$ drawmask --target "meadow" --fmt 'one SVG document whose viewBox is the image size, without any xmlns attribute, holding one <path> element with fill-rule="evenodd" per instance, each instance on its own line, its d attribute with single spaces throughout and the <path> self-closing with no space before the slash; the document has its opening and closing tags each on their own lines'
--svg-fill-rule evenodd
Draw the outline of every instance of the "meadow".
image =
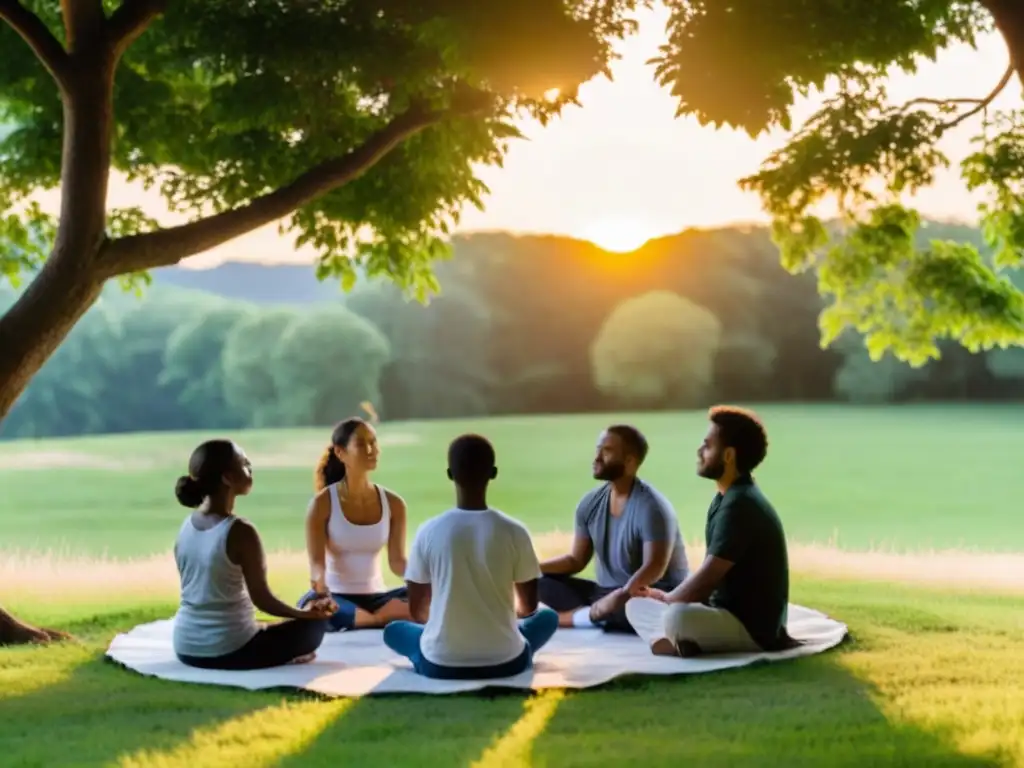
<svg viewBox="0 0 1024 768">
<path fill-rule="evenodd" d="M 1012 471 L 1013 460 L 1024 453 L 1024 408 L 963 406 L 853 407 L 773 407 L 761 409 L 770 430 L 770 458 L 756 476 L 779 508 L 791 541 L 857 551 L 876 549 L 900 552 L 940 549 L 1024 552 L 1024 526 L 1017 524 L 1020 498 L 1024 497 L 1024 473 Z M 184 513 L 173 497 L 174 482 L 186 469 L 190 452 L 208 433 L 161 433 L 0 443 L 0 549 L 123 558 L 169 551 Z M 405 497 L 413 525 L 449 507 L 454 496 L 445 474 L 446 443 L 463 431 L 480 431 L 496 445 L 500 474 L 492 489 L 492 503 L 524 521 L 535 534 L 571 529 L 576 502 L 594 484 L 589 471 L 598 435 L 611 416 L 575 416 L 381 424 L 382 459 L 376 480 Z M 303 547 L 303 518 L 312 490 L 313 469 L 329 438 L 329 430 L 244 431 L 234 435 L 254 460 L 255 488 L 239 510 L 259 526 L 270 548 L 295 549 Z M 694 474 L 695 452 L 707 426 L 704 412 L 620 415 L 616 417 L 639 425 L 652 445 L 642 474 L 674 502 L 686 540 L 702 539 L 705 513 L 715 489 Z"/>
<path fill-rule="evenodd" d="M 144 679 L 102 660 L 112 634 L 175 611 L 174 573 L 167 554 L 185 511 L 174 503 L 172 488 L 200 434 L 158 434 L 0 444 L 0 602 L 33 619 L 71 629 L 82 642 L 58 647 L 0 650 L 0 740 L 3 766 L 102 765 L 139 766 L 497 765 L 578 766 L 620 761 L 701 765 L 925 765 L 976 766 L 1024 764 L 1024 579 L 1019 578 L 1024 529 L 1018 521 L 1024 475 L 1011 471 L 1024 446 L 1024 409 L 1007 407 L 914 407 L 896 408 L 764 407 L 772 443 L 770 459 L 757 477 L 780 508 L 794 553 L 793 601 L 827 612 L 851 626 L 851 639 L 833 652 L 795 662 L 678 679 L 622 681 L 599 690 L 531 696 L 392 697 L 332 702 L 295 694 L 214 689 Z M 444 475 L 444 445 L 461 431 L 482 431 L 496 443 L 501 470 L 492 501 L 527 522 L 545 554 L 564 545 L 577 498 L 592 484 L 588 470 L 596 436 L 608 416 L 382 424 L 385 448 L 378 479 L 407 498 L 414 524 L 451 504 L 451 488 Z M 326 431 L 243 432 L 236 436 L 256 461 L 256 487 L 243 508 L 268 540 L 273 585 L 286 600 L 304 585 L 301 524 L 317 456 L 327 441 Z M 624 415 L 647 432 L 653 446 L 644 474 L 673 500 L 692 552 L 699 557 L 705 512 L 714 488 L 693 475 L 694 452 L 705 426 L 703 413 Z M 975 577 L 988 567 L 998 590 Z"/>
</svg>

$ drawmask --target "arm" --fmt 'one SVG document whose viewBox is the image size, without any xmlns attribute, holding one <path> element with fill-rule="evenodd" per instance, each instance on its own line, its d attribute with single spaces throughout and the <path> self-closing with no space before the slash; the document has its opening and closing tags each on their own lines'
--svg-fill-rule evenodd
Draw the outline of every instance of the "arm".
<svg viewBox="0 0 1024 768">
<path fill-rule="evenodd" d="M 642 590 L 661 579 L 667 568 L 670 559 L 671 547 L 669 541 L 645 541 L 643 545 L 643 561 L 640 568 L 636 571 L 623 588 L 625 592 L 631 596 L 637 595 Z"/>
<path fill-rule="evenodd" d="M 326 492 L 322 492 L 311 500 L 307 510 L 305 531 L 307 552 L 310 571 L 310 582 L 312 590 L 320 595 L 325 595 L 327 591 L 325 580 L 326 566 L 325 562 L 327 539 L 327 526 L 330 513 L 330 505 Z"/>
<path fill-rule="evenodd" d="M 539 580 L 542 574 L 541 567 L 534 548 L 531 536 L 525 526 L 519 525 L 514 531 L 513 543 L 516 549 L 515 554 L 515 566 L 513 570 L 516 612 L 517 618 L 525 618 L 534 614 L 539 606 Z"/>
<path fill-rule="evenodd" d="M 585 569 L 593 556 L 593 546 L 592 541 L 588 536 L 577 531 L 574 537 L 570 553 L 546 560 L 540 564 L 540 569 L 543 574 L 560 575 L 574 575 Z"/>
<path fill-rule="evenodd" d="M 388 543 L 388 561 L 390 569 L 396 576 L 404 577 L 407 566 L 407 560 L 405 550 L 405 542 L 407 526 L 407 505 L 401 497 L 386 490 L 391 514 L 390 529 Z"/>
<path fill-rule="evenodd" d="M 726 574 L 733 566 L 735 562 L 708 554 L 700 567 L 676 588 L 670 592 L 665 594 L 665 602 L 672 603 L 703 603 L 709 598 Z"/>
<path fill-rule="evenodd" d="M 411 620 L 424 625 L 428 621 L 432 595 L 429 560 L 426 556 L 423 530 L 422 526 L 414 538 L 410 551 L 410 555 L 404 570 L 404 575 L 408 591 L 409 609 Z"/>
<path fill-rule="evenodd" d="M 706 557 L 700 568 L 675 589 L 665 596 L 666 602 L 683 602 L 690 603 L 703 602 L 709 599 L 719 584 L 736 562 L 744 558 L 753 544 L 756 534 L 756 518 L 741 499 L 719 510 L 708 544 Z"/>
<path fill-rule="evenodd" d="M 279 600 L 272 592 L 267 581 L 265 555 L 261 540 L 255 528 L 247 520 L 239 519 L 234 524 L 228 536 L 227 545 L 227 553 L 230 560 L 240 566 L 250 596 L 257 609 L 271 616 L 289 619 L 317 619 L 326 618 L 330 613 L 315 606 L 305 610 L 292 607 Z"/>
<path fill-rule="evenodd" d="M 653 495 L 647 497 L 643 515 L 640 522 L 640 533 L 643 543 L 643 559 L 640 567 L 622 588 L 633 597 L 663 577 L 668 566 L 678 524 L 674 511 L 665 499 Z"/>
<path fill-rule="evenodd" d="M 538 608 L 539 602 L 539 579 L 533 579 L 525 582 L 519 582 L 515 584 L 516 602 L 516 612 L 518 618 L 525 618 L 534 614 Z"/>
<path fill-rule="evenodd" d="M 424 584 L 422 583 L 407 581 L 410 617 L 413 621 L 421 624 L 425 624 L 429 617 L 429 612 L 432 596 L 432 589 L 429 583 Z"/>
<path fill-rule="evenodd" d="M 558 575 L 574 575 L 585 569 L 593 556 L 593 545 L 587 524 L 587 517 L 593 494 L 587 494 L 576 507 L 574 525 L 575 531 L 570 553 L 546 560 L 540 564 L 540 570 L 542 574 Z"/>
</svg>

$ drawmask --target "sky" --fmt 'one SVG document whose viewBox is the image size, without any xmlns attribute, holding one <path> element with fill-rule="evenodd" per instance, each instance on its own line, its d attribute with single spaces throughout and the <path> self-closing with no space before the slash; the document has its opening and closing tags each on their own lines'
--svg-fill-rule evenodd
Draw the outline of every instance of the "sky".
<svg viewBox="0 0 1024 768">
<path fill-rule="evenodd" d="M 752 140 L 743 132 L 699 126 L 693 118 L 676 119 L 674 98 L 654 82 L 652 68 L 646 64 L 664 39 L 665 12 L 658 10 L 638 15 L 641 31 L 618 46 L 623 58 L 613 67 L 613 80 L 597 79 L 580 88 L 581 107 L 571 107 L 546 127 L 530 122 L 520 125 L 527 138 L 513 143 L 503 168 L 480 168 L 479 175 L 491 191 L 482 212 L 470 207 L 465 211 L 459 231 L 501 230 L 569 235 L 593 241 L 612 250 L 631 250 L 649 239 L 690 228 L 767 221 L 756 195 L 739 190 L 737 180 L 755 171 L 772 150 L 785 144 L 786 133 L 777 132 Z M 1001 38 L 985 37 L 976 51 L 967 47 L 945 51 L 936 63 L 926 62 L 915 76 L 895 75 L 888 88 L 894 101 L 917 97 L 952 98 L 985 96 L 999 80 L 1009 60 Z M 930 217 L 963 221 L 974 220 L 976 203 L 959 178 L 958 161 L 970 152 L 970 140 L 981 118 L 967 122 L 941 144 L 953 162 L 933 186 L 909 201 Z M 190 260 L 188 266 L 206 267 L 228 260 L 290 262 L 313 260 L 312 252 L 294 250 L 290 236 L 280 237 L 272 224 Z M 139 204 L 163 224 L 174 224 L 178 218 L 168 214 L 156 192 L 146 192 L 115 177 L 110 190 L 110 207 Z M 994 105 L 1010 108 L 1021 103 L 1019 82 L 1014 80 Z M 813 112 L 815 101 L 798 104 L 797 123 Z"/>
</svg>

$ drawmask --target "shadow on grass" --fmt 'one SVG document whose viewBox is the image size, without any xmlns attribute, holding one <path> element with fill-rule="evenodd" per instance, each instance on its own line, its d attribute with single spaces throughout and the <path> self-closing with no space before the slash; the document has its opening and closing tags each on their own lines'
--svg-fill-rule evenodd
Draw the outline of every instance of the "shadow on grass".
<svg viewBox="0 0 1024 768">
<path fill-rule="evenodd" d="M 665 765 L 669 759 L 702 766 L 865 766 L 912 765 L 973 767 L 1000 765 L 999 760 L 965 756 L 948 740 L 908 723 L 892 722 L 876 705 L 872 688 L 841 666 L 839 649 L 824 655 L 703 675 L 654 680 L 633 678 L 596 691 L 573 693 L 566 698 L 532 748 L 533 765 L 585 766 L 626 761 L 635 765 Z"/>
<path fill-rule="evenodd" d="M 312 766 L 362 765 L 403 766 L 466 766 L 476 760 L 520 719 L 528 694 L 517 691 L 484 695 L 458 694 L 439 696 L 386 695 L 359 699 L 303 749 L 276 764 L 284 768 L 308 768 Z"/>
<path fill-rule="evenodd" d="M 84 642 L 0 652 L 0 673 L 21 674 L 18 685 L 0 693 L 0 741 L 4 746 L 0 764 L 21 766 L 146 764 L 197 765 L 338 765 L 368 765 L 379 760 L 384 765 L 466 765 L 521 716 L 525 695 L 455 696 L 439 701 L 437 697 L 385 697 L 340 701 L 289 690 L 251 692 L 239 689 L 164 681 L 138 675 L 105 658 L 104 652 L 113 634 L 164 615 L 156 609 L 102 614 L 66 626 Z"/>
<path fill-rule="evenodd" d="M 153 680 L 137 675 L 103 659 L 102 652 L 111 634 L 151 618 L 138 611 L 100 616 L 69 628 L 90 640 L 89 646 L 24 651 L 26 662 L 66 666 L 64 679 L 0 698 L 0 733 L 5 765 L 109 764 L 127 756 L 174 756 L 173 763 L 196 765 L 281 765 L 290 768 L 345 765 L 437 766 L 502 763 L 569 766 L 623 763 L 642 768 L 680 762 L 703 766 L 917 765 L 969 767 L 995 765 L 998 761 L 964 756 L 941 734 L 889 719 L 878 708 L 874 691 L 842 665 L 843 648 L 807 659 L 702 675 L 624 681 L 596 690 L 528 696 L 515 691 L 481 695 L 372 697 L 350 702 L 324 702 L 303 694 L 247 691 Z M 202 731 L 221 733 L 218 742 L 189 747 Z M 282 707 L 302 707 L 286 717 Z"/>
</svg>

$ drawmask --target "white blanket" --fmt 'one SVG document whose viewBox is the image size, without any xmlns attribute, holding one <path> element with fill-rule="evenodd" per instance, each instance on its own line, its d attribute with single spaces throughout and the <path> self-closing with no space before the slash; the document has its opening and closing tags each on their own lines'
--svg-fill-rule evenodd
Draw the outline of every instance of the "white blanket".
<svg viewBox="0 0 1024 768">
<path fill-rule="evenodd" d="M 173 681 L 229 686 L 253 690 L 277 688 L 303 689 L 334 697 L 354 697 L 383 693 L 447 694 L 497 687 L 540 690 L 552 688 L 573 689 L 597 686 L 624 675 L 672 675 L 701 673 L 749 665 L 757 662 L 786 660 L 819 653 L 840 644 L 847 633 L 847 626 L 816 611 L 792 604 L 789 610 L 788 633 L 805 644 L 789 651 L 720 655 L 686 659 L 652 656 L 646 643 L 636 636 L 605 633 L 595 629 L 560 629 L 535 658 L 534 669 L 511 678 L 473 681 L 448 681 L 427 679 L 413 672 L 409 661 L 396 655 L 383 644 L 380 630 L 364 630 L 327 635 L 314 662 L 255 671 L 236 672 L 192 669 L 176 660 L 171 642 L 173 620 L 163 620 L 139 626 L 113 639 L 106 656 L 140 674 Z"/>
</svg>

